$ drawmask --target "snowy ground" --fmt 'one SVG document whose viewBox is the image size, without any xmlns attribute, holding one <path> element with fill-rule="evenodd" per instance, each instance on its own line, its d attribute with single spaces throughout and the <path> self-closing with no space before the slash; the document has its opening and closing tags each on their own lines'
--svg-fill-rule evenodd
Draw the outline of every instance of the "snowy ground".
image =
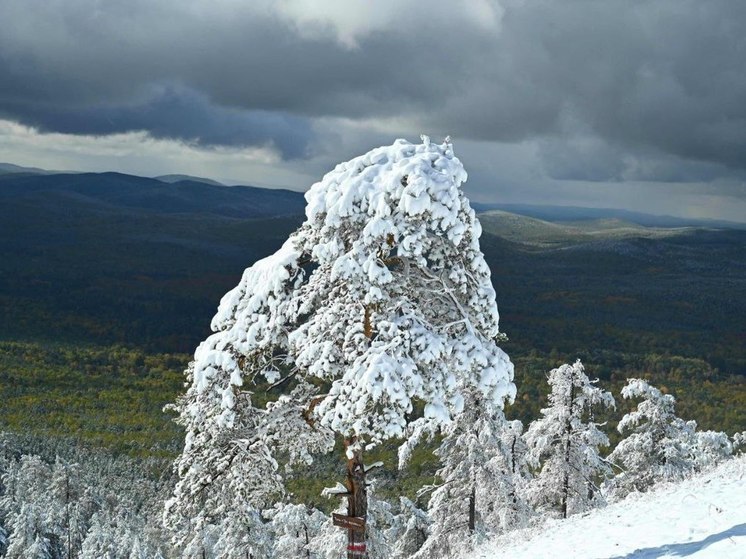
<svg viewBox="0 0 746 559">
<path fill-rule="evenodd" d="M 746 559 L 746 455 L 723 464 L 710 473 L 676 484 L 668 485 L 646 494 L 636 494 L 623 501 L 588 514 L 575 516 L 565 521 L 550 521 L 540 527 L 502 536 L 477 549 L 468 559 L 535 558 L 644 559 L 671 557 L 734 559 Z"/>
</svg>

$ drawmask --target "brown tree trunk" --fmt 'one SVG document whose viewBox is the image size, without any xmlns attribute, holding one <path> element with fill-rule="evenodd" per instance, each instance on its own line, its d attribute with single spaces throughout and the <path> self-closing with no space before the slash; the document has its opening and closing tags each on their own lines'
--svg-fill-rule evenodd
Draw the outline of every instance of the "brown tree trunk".
<svg viewBox="0 0 746 559">
<path fill-rule="evenodd" d="M 355 437 L 344 441 L 347 459 L 347 470 L 346 485 L 349 492 L 347 513 L 349 517 L 367 518 L 367 495 L 365 481 L 365 470 L 361 448 L 355 444 Z M 348 538 L 347 559 L 359 559 L 367 557 L 365 531 L 348 530 Z"/>
</svg>

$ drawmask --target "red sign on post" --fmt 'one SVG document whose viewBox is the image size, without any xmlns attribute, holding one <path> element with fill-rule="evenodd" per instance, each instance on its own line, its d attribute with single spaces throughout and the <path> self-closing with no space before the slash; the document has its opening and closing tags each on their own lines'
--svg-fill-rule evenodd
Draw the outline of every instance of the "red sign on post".
<svg viewBox="0 0 746 559">
<path fill-rule="evenodd" d="M 345 516 L 337 513 L 332 513 L 332 519 L 334 525 L 342 528 L 359 532 L 364 532 L 366 523 L 365 518 Z"/>
<path fill-rule="evenodd" d="M 351 554 L 357 557 L 367 557 L 366 543 L 362 542 L 358 543 L 353 543 L 349 544 L 347 549 L 348 551 L 348 555 Z"/>
</svg>

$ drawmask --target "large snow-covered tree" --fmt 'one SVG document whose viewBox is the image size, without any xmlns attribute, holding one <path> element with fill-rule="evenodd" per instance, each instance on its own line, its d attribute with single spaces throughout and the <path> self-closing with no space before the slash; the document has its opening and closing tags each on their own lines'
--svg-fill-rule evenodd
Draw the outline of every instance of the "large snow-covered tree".
<svg viewBox="0 0 746 559">
<path fill-rule="evenodd" d="M 188 529 L 197 510 L 208 524 L 234 505 L 233 496 L 239 492 L 256 507 L 280 486 L 275 475 L 279 443 L 290 440 L 297 447 L 330 450 L 334 432 L 361 437 L 370 442 L 432 431 L 463 411 L 465 389 L 472 389 L 497 408 L 514 395 L 513 365 L 499 346 L 498 313 L 488 267 L 479 248 L 480 225 L 460 187 L 467 176 L 449 141 L 437 145 L 425 138 L 419 146 L 400 140 L 339 165 L 306 193 L 306 220 L 278 251 L 247 269 L 238 285 L 224 296 L 212 324 L 214 333 L 199 346 L 188 371 L 188 390 L 175 406 L 186 431 L 185 450 L 176 465 L 180 481 L 166 514 L 187 519 L 171 526 Z M 251 390 L 258 382 L 298 384 L 304 391 L 272 410 L 257 406 Z M 276 417 L 305 417 L 291 434 Z M 409 425 L 417 401 L 422 403 L 422 416 Z"/>
<path fill-rule="evenodd" d="M 632 490 L 643 491 L 656 482 L 677 479 L 694 469 L 698 445 L 695 422 L 683 420 L 675 415 L 675 400 L 672 395 L 663 393 L 645 380 L 632 378 L 628 380 L 621 393 L 625 399 L 640 399 L 636 409 L 624 416 L 617 426 L 620 433 L 627 435 L 616 447 L 609 456 L 609 460 L 620 467 L 623 471 L 615 477 L 610 486 L 610 492 L 619 498 Z M 702 446 L 708 442 L 709 437 L 702 436 Z"/>
<path fill-rule="evenodd" d="M 548 407 L 541 410 L 543 416 L 531 423 L 525 434 L 529 462 L 539 470 L 529 489 L 531 499 L 538 510 L 557 511 L 563 517 L 589 509 L 599 497 L 597 478 L 611 474 L 610 466 L 599 456 L 599 448 L 609 444 L 608 438 L 593 420 L 594 409 L 612 408 L 615 404 L 612 394 L 599 388 L 586 376 L 582 363 L 578 360 L 573 365 L 565 364 L 549 372 L 548 381 L 551 388 Z"/>
</svg>

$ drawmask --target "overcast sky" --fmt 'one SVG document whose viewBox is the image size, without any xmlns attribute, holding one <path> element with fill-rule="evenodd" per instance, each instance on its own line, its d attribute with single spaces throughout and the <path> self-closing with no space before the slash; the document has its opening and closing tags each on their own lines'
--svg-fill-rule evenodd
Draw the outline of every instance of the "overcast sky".
<svg viewBox="0 0 746 559">
<path fill-rule="evenodd" d="M 403 136 L 413 142 L 424 132 L 437 140 L 449 134 L 469 174 L 466 193 L 482 202 L 531 203 L 627 208 L 655 213 L 746 221 L 746 2 L 739 0 L 452 0 L 448 1 L 156 0 L 0 0 L 0 161 L 55 169 L 114 170 L 143 175 L 186 173 L 237 183 L 305 189 L 337 163 Z"/>
</svg>

